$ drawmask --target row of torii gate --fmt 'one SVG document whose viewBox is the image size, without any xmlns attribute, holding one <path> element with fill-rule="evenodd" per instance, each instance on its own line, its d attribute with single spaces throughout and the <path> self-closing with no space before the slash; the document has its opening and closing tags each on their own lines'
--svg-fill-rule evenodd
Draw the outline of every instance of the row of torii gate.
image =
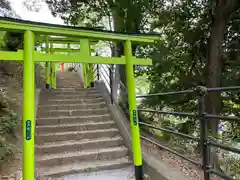
<svg viewBox="0 0 240 180">
<path fill-rule="evenodd" d="M 83 63 L 84 79 L 84 87 L 88 86 L 90 82 L 86 80 L 93 77 L 93 73 L 92 68 L 94 64 L 126 64 L 126 73 L 128 93 L 128 99 L 130 116 L 130 120 L 132 139 L 133 159 L 133 163 L 135 167 L 135 175 L 137 180 L 143 179 L 142 160 L 139 131 L 138 120 L 136 109 L 136 98 L 133 65 L 151 65 L 152 63 L 151 59 L 141 59 L 137 58 L 132 55 L 132 43 L 148 43 L 146 44 L 152 43 L 159 38 L 158 36 L 149 34 L 133 34 L 121 33 L 76 27 L 56 25 L 27 21 L 16 19 L 0 17 L 0 30 L 10 32 L 19 32 L 24 34 L 24 43 L 23 50 L 19 50 L 15 52 L 9 51 L 0 51 L 0 59 L 8 61 L 22 61 L 24 66 L 23 85 L 24 92 L 23 111 L 23 117 L 22 121 L 23 129 L 23 180 L 35 180 L 35 155 L 34 151 L 35 147 L 34 137 L 35 131 L 35 105 L 34 94 L 35 90 L 34 73 L 34 63 L 46 62 L 46 74 L 49 74 L 50 66 L 52 70 L 51 77 L 46 76 L 46 85 L 49 89 L 50 79 L 52 80 L 52 88 L 56 88 L 56 74 L 55 63 L 63 62 L 64 63 Z M 106 41 L 121 42 L 124 46 L 124 56 L 118 57 L 111 57 L 91 56 L 91 44 L 99 42 L 100 41 Z M 35 51 L 35 45 L 38 43 L 47 45 L 39 51 Z M 53 44 L 69 44 L 67 48 L 53 48 Z M 68 48 L 72 44 L 76 44 L 80 45 L 80 49 L 74 49 Z"/>
</svg>

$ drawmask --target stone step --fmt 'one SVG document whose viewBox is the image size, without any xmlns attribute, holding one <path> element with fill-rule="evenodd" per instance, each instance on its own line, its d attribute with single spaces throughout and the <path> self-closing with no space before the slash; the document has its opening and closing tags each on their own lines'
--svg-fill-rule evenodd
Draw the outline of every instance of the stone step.
<svg viewBox="0 0 240 180">
<path fill-rule="evenodd" d="M 80 90 L 72 91 L 55 91 L 58 89 L 52 89 L 54 90 L 49 89 L 51 90 L 41 90 L 41 95 L 49 97 L 59 95 L 74 95 L 85 96 L 89 96 L 99 94 L 99 92 L 95 90 L 93 91 L 87 91 L 83 90 L 85 91 Z"/>
<path fill-rule="evenodd" d="M 53 117 L 37 118 L 36 125 L 50 125 L 65 124 L 80 123 L 84 123 L 89 122 L 87 123 L 94 122 L 99 122 L 108 121 L 112 120 L 110 115 L 108 114 L 103 114 L 105 115 L 100 115 L 82 116 L 67 116 L 57 117 Z"/>
<path fill-rule="evenodd" d="M 90 162 L 94 160 L 110 160 L 124 157 L 128 155 L 128 149 L 124 146 L 120 146 L 116 147 L 102 148 L 95 149 L 91 149 L 80 151 L 74 151 L 61 153 L 53 154 L 46 154 L 41 156 L 37 156 L 36 158 L 36 162 L 40 167 L 43 166 L 47 167 L 45 166 L 51 167 L 55 165 L 63 165 L 74 163 L 79 163 L 84 161 L 88 161 Z"/>
<path fill-rule="evenodd" d="M 102 98 L 102 96 L 98 95 L 99 96 L 86 95 L 88 96 L 84 95 L 85 96 L 79 95 L 67 95 L 67 94 L 63 96 L 53 96 L 47 97 L 49 96 L 44 96 L 44 97 L 40 99 L 44 101 L 40 101 L 42 102 L 45 101 L 58 99 L 63 101 L 68 100 L 92 100 Z"/>
<path fill-rule="evenodd" d="M 39 105 L 37 109 L 41 111 L 46 109 L 51 110 L 67 110 L 84 109 L 96 109 L 106 107 L 106 103 L 104 102 L 99 102 L 101 103 L 96 103 L 80 104 L 72 104 L 54 105 L 56 104 L 50 105 Z"/>
<path fill-rule="evenodd" d="M 66 110 L 48 110 L 46 109 L 42 110 L 38 110 L 37 115 L 38 113 L 38 117 L 50 117 L 67 116 L 81 116 L 86 115 L 84 116 L 93 115 L 98 115 L 107 114 L 109 112 L 107 108 L 101 108 L 97 109 L 82 109 Z"/>
<path fill-rule="evenodd" d="M 72 88 L 64 88 L 48 89 L 43 89 L 42 92 L 49 92 L 47 93 L 52 92 L 56 92 L 54 93 L 59 92 L 65 92 L 69 93 L 74 92 L 83 92 L 94 93 L 98 93 L 98 89 L 94 88 L 83 88 L 75 87 L 77 88 L 70 87 Z"/>
<path fill-rule="evenodd" d="M 72 77 L 68 78 L 65 78 L 60 80 L 60 82 L 64 82 L 63 85 L 66 81 L 66 83 L 80 83 L 81 81 L 81 79 Z"/>
<path fill-rule="evenodd" d="M 66 84 L 69 83 L 67 84 L 72 83 L 81 83 L 81 80 L 78 78 L 66 78 L 68 79 L 63 79 L 59 81 L 59 82 L 63 84 Z"/>
<path fill-rule="evenodd" d="M 79 83 L 75 84 L 68 84 L 64 83 L 64 85 L 59 84 L 58 83 L 57 88 L 73 88 L 77 87 L 82 88 L 83 86 L 83 85 Z"/>
<path fill-rule="evenodd" d="M 37 134 L 46 133 L 64 132 L 71 131 L 79 131 L 90 130 L 105 129 L 114 128 L 115 126 L 115 122 L 113 121 L 105 121 L 103 122 L 95 122 L 87 123 L 69 124 L 54 125 L 42 126 L 37 126 L 36 129 Z"/>
<path fill-rule="evenodd" d="M 39 168 L 40 173 L 44 176 L 47 177 L 56 178 L 60 178 L 66 175 L 82 173 L 88 173 L 97 171 L 106 170 L 118 169 L 126 167 L 130 165 L 132 163 L 131 162 L 128 157 L 123 157 L 125 158 L 121 158 L 112 160 L 105 160 L 107 161 L 100 160 L 96 160 L 89 162 L 75 163 L 64 165 L 51 167 L 50 169 L 49 167 L 43 168 Z"/>
<path fill-rule="evenodd" d="M 114 128 L 110 128 L 108 129 L 89 130 L 83 131 L 78 131 L 60 132 L 54 133 L 38 134 L 37 138 L 36 139 L 36 143 L 39 144 L 47 142 L 65 141 L 70 140 L 78 140 L 94 138 L 101 137 L 113 137 L 117 135 L 118 135 L 119 132 L 118 129 Z"/>
<path fill-rule="evenodd" d="M 65 104 L 81 104 L 92 103 L 96 103 L 105 102 L 103 98 L 86 99 L 78 99 L 80 100 L 74 99 L 43 99 L 45 98 L 39 100 L 40 104 L 44 105 L 47 104 L 51 105 L 54 104 L 58 105 Z"/>
<path fill-rule="evenodd" d="M 83 150 L 97 148 L 95 149 L 101 148 L 105 148 L 117 146 L 120 146 L 124 144 L 123 138 L 120 136 L 117 136 L 113 137 L 107 137 L 92 139 L 86 139 L 78 141 L 74 140 L 66 141 L 62 141 L 50 143 L 45 143 L 41 145 L 36 145 L 36 153 L 39 154 L 45 154 L 45 153 L 49 154 L 54 153 L 58 153 L 76 150 Z"/>
<path fill-rule="evenodd" d="M 47 94 L 49 95 L 46 94 L 43 98 L 48 99 L 82 99 L 97 98 L 101 98 L 102 96 L 98 93 L 85 94 L 85 95 L 80 94 L 76 94 L 60 93 L 56 93 L 51 95 Z"/>
<path fill-rule="evenodd" d="M 70 83 L 69 80 L 63 80 L 58 82 L 59 88 L 64 88 L 65 85 L 66 87 L 67 88 L 71 88 L 66 86 L 68 85 L 76 85 L 74 86 L 76 87 L 73 86 L 73 88 L 77 87 L 80 87 L 78 86 L 84 84 L 78 79 L 76 80 L 70 80 Z"/>
</svg>

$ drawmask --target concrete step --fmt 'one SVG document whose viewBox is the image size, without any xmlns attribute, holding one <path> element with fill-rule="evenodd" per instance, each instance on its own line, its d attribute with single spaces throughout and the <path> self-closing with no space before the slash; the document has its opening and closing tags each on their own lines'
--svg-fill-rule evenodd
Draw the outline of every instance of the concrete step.
<svg viewBox="0 0 240 180">
<path fill-rule="evenodd" d="M 39 144 L 47 142 L 65 141 L 70 140 L 79 140 L 92 138 L 103 137 L 113 137 L 117 135 L 118 135 L 119 132 L 118 129 L 114 128 L 110 128 L 108 129 L 89 130 L 83 131 L 78 131 L 60 132 L 54 133 L 38 134 L 37 138 L 36 139 L 36 143 Z"/>
<path fill-rule="evenodd" d="M 105 102 L 103 98 L 86 99 L 78 99 L 80 100 L 74 99 L 43 99 L 45 98 L 39 100 L 40 104 L 44 105 L 45 104 L 51 105 L 54 104 L 60 105 L 61 104 L 81 104 L 92 103 L 96 103 Z"/>
<path fill-rule="evenodd" d="M 124 144 L 123 138 L 120 136 L 116 136 L 114 137 L 107 137 L 92 139 L 86 139 L 78 141 L 74 140 L 66 141 L 62 141 L 51 143 L 45 143 L 41 145 L 36 145 L 36 153 L 39 154 L 43 154 L 47 153 L 48 154 L 59 153 L 76 150 L 84 150 L 96 148 L 105 148 L 117 146 L 120 146 Z"/>
<path fill-rule="evenodd" d="M 40 167 L 43 166 L 47 166 L 51 167 L 55 165 L 63 165 L 74 163 L 79 163 L 85 161 L 90 161 L 90 162 L 94 160 L 110 160 L 124 157 L 128 155 L 128 149 L 124 146 L 119 146 L 117 147 L 102 148 L 95 149 L 91 149 L 80 151 L 74 151 L 61 153 L 53 154 L 48 154 L 37 157 L 36 158 L 36 162 Z"/>
<path fill-rule="evenodd" d="M 70 88 L 83 87 L 82 84 L 84 83 L 82 83 L 78 81 L 79 82 L 73 82 L 75 81 L 71 82 L 65 82 L 67 81 L 58 83 L 59 87 L 58 85 L 58 88 Z"/>
<path fill-rule="evenodd" d="M 53 104 L 51 105 L 39 105 L 37 109 L 41 111 L 46 109 L 51 110 L 67 110 L 84 109 L 96 109 L 100 108 L 107 107 L 106 103 L 104 102 L 99 102 L 101 103 L 97 103 L 81 104 L 69 104 L 57 105 Z"/>
<path fill-rule="evenodd" d="M 97 109 L 81 109 L 65 110 L 50 110 L 46 109 L 42 110 L 38 110 L 37 114 L 39 118 L 40 117 L 50 117 L 67 116 L 81 116 L 86 115 L 84 116 L 93 115 L 98 115 L 107 114 L 109 112 L 107 108 L 101 108 Z"/>
<path fill-rule="evenodd" d="M 69 124 L 54 125 L 42 126 L 37 126 L 36 129 L 37 134 L 48 133 L 63 132 L 74 131 L 78 131 L 91 130 L 104 129 L 115 128 L 115 122 L 113 121 L 106 121 L 102 122 L 95 122 L 87 123 Z"/>
<path fill-rule="evenodd" d="M 60 80 L 61 85 L 62 84 L 66 84 L 74 83 L 78 84 L 76 83 L 81 83 L 81 80 L 78 78 L 66 78 L 68 79 L 64 79 Z"/>
<path fill-rule="evenodd" d="M 92 91 L 88 90 L 89 91 L 84 90 L 68 91 L 57 91 L 57 89 L 53 89 L 48 90 L 41 90 L 41 95 L 49 97 L 59 95 L 74 95 L 85 96 L 89 96 L 98 94 L 100 93 L 96 90 Z"/>
<path fill-rule="evenodd" d="M 83 88 L 75 87 L 77 88 L 70 87 L 72 88 L 64 88 L 48 89 L 43 89 L 42 92 L 49 92 L 47 93 L 51 92 L 49 93 L 53 92 L 56 93 L 56 92 L 60 93 L 63 92 L 61 93 L 68 92 L 66 93 L 76 92 L 80 92 L 95 93 L 99 93 L 98 90 L 99 89 L 93 88 Z"/>
<path fill-rule="evenodd" d="M 80 78 L 77 78 L 71 77 L 69 78 L 65 78 L 59 81 L 61 82 L 65 82 L 63 84 L 66 82 L 67 83 L 79 83 L 81 81 Z"/>
<path fill-rule="evenodd" d="M 61 81 L 60 80 L 59 85 L 67 86 L 68 85 L 79 85 L 83 83 L 78 79 L 65 80 L 67 79 Z"/>
<path fill-rule="evenodd" d="M 131 162 L 128 157 L 123 157 L 125 158 L 121 158 L 112 160 L 101 161 L 103 160 L 95 160 L 90 162 L 74 163 L 65 165 L 55 166 L 50 168 L 48 167 L 39 169 L 42 175 L 46 177 L 58 178 L 62 177 L 66 175 L 81 173 L 88 173 L 97 171 L 106 170 L 118 169 L 126 167 L 130 165 L 132 163 Z"/>
<path fill-rule="evenodd" d="M 43 98 L 48 99 L 83 99 L 96 98 L 100 98 L 102 97 L 99 93 L 83 94 L 85 95 L 80 94 L 76 94 L 60 93 L 59 94 L 57 93 L 50 95 L 49 94 L 44 96 Z"/>
<path fill-rule="evenodd" d="M 67 116 L 57 117 L 53 117 L 37 118 L 36 125 L 49 125 L 66 124 L 80 123 L 84 123 L 89 122 L 87 123 L 93 122 L 97 123 L 98 122 L 108 121 L 112 120 L 110 115 L 108 114 L 103 114 L 105 115 L 100 115 L 82 116 Z"/>
</svg>

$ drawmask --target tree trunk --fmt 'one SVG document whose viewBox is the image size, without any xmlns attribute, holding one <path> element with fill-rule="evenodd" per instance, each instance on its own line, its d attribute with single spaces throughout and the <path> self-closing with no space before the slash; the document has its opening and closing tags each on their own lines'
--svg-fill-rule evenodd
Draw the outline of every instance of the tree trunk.
<svg viewBox="0 0 240 180">
<path fill-rule="evenodd" d="M 229 19 L 233 9 L 233 0 L 218 0 L 215 9 L 215 13 L 212 24 L 211 33 L 209 39 L 209 49 L 207 59 L 207 76 L 206 83 L 208 88 L 220 87 L 220 78 L 222 67 L 222 62 L 223 46 L 224 34 L 226 30 Z M 220 112 L 220 93 L 209 93 L 207 99 L 207 105 L 206 107 L 207 113 L 215 114 L 219 114 Z M 216 135 L 217 131 L 217 127 L 218 121 L 216 120 L 212 120 L 208 122 L 210 122 L 210 126 L 209 127 L 212 135 Z"/>
<path fill-rule="evenodd" d="M 228 22 L 232 12 L 233 8 L 234 0 L 218 0 L 214 8 L 213 12 L 214 12 L 212 24 L 211 33 L 209 39 L 209 49 L 207 59 L 207 63 L 206 67 L 207 71 L 207 75 L 206 84 L 208 88 L 214 88 L 220 86 L 220 78 L 222 67 L 223 44 L 225 31 L 226 31 Z M 206 105 L 206 109 L 207 113 L 212 114 L 219 114 L 221 108 L 220 93 L 209 93 L 207 96 Z M 212 119 L 208 121 L 208 128 L 210 133 L 213 137 L 217 137 L 218 129 L 218 120 Z M 217 157 L 215 153 L 211 157 L 214 167 L 218 168 Z"/>
<path fill-rule="evenodd" d="M 120 81 L 123 81 L 121 82 L 125 83 L 125 66 L 123 65 L 116 65 L 115 68 L 113 80 L 113 89 L 114 99 L 117 100 L 118 93 Z M 124 31 L 124 20 L 121 16 L 117 10 L 113 9 L 112 11 L 113 23 L 113 27 L 114 31 L 118 31 L 120 32 Z M 123 55 L 124 53 L 123 49 L 123 45 L 120 43 L 115 43 L 113 48 L 112 49 L 112 56 L 117 57 L 119 57 Z M 120 98 L 121 96 L 121 90 L 120 92 Z M 124 72 L 123 70 L 124 68 Z"/>
</svg>

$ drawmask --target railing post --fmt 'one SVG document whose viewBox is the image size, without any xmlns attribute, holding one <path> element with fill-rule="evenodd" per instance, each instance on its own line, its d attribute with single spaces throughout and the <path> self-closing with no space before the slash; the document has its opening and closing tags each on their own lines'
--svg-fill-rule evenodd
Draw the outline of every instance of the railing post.
<svg viewBox="0 0 240 180">
<path fill-rule="evenodd" d="M 94 87 L 94 81 L 93 68 L 93 64 L 89 64 L 89 75 L 90 83 L 90 87 Z"/>
<path fill-rule="evenodd" d="M 34 62 L 34 33 L 30 31 L 26 31 L 24 34 L 24 70 L 23 79 L 24 77 L 23 84 L 24 91 L 23 110 L 23 164 L 23 169 L 22 167 L 23 175 L 23 180 L 33 180 L 35 179 L 34 175 L 35 163 L 34 155 L 35 149 L 34 145 L 35 127 L 35 104 L 34 100 L 35 98 L 34 91 L 35 93 Z"/>
<path fill-rule="evenodd" d="M 99 64 L 97 64 L 97 80 L 100 80 L 100 75 Z"/>
<path fill-rule="evenodd" d="M 109 78 L 110 86 L 110 90 L 111 104 L 114 104 L 113 93 L 113 65 L 110 65 L 109 70 Z"/>
<path fill-rule="evenodd" d="M 53 88 L 56 89 L 56 63 L 54 63 L 53 66 Z"/>
<path fill-rule="evenodd" d="M 86 65 L 86 80 L 87 88 L 91 87 L 90 86 L 90 70 L 88 62 Z"/>
<path fill-rule="evenodd" d="M 126 76 L 128 92 L 129 114 L 130 112 L 130 122 L 132 138 L 132 139 L 133 159 L 135 168 L 135 179 L 138 180 L 143 180 L 143 178 L 142 157 L 140 139 L 139 127 L 138 120 L 138 115 L 136 105 L 136 99 L 135 84 L 133 67 L 132 56 L 132 49 L 131 42 L 132 41 L 129 40 L 125 41 L 124 50 L 126 61 Z"/>
<path fill-rule="evenodd" d="M 47 62 L 45 64 L 45 81 L 46 89 L 50 89 L 50 81 L 49 77 L 50 71 L 50 64 L 51 63 Z"/>
<path fill-rule="evenodd" d="M 45 81 L 46 89 L 50 89 L 50 76 L 49 78 L 50 70 L 50 64 L 51 63 L 47 62 L 45 64 Z M 49 53 L 49 42 L 47 37 L 46 39 L 46 49 L 45 53 Z"/>
<path fill-rule="evenodd" d="M 87 70 L 87 64 L 85 63 L 84 62 L 83 67 L 84 81 L 84 88 L 87 88 L 88 84 Z"/>
<path fill-rule="evenodd" d="M 208 132 L 206 118 L 204 117 L 205 115 L 205 101 L 204 99 L 207 92 L 207 88 L 200 86 L 197 87 L 198 97 L 198 113 L 200 124 L 200 146 L 202 158 L 202 167 L 204 175 L 204 180 L 210 180 L 209 161 L 209 156 L 208 137 Z"/>
<path fill-rule="evenodd" d="M 54 89 L 56 88 L 56 64 L 53 62 L 51 62 L 50 65 L 50 76 L 51 88 Z"/>
</svg>

